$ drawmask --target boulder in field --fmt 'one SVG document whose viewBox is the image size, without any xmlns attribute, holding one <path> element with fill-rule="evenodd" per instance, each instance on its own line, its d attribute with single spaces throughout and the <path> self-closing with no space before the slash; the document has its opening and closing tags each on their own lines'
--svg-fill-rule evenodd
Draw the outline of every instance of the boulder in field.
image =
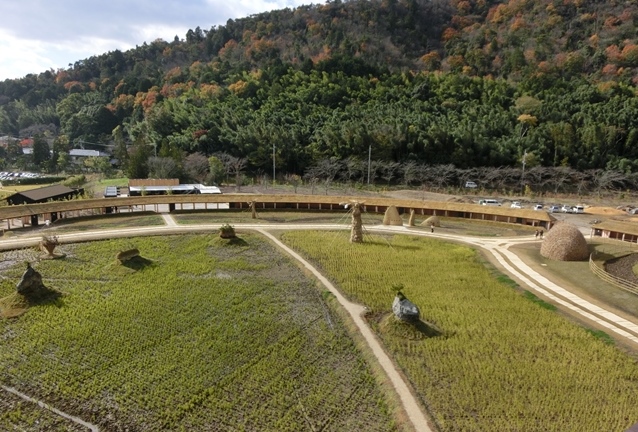
<svg viewBox="0 0 638 432">
<path fill-rule="evenodd" d="M 57 294 L 57 292 L 46 287 L 43 283 L 41 274 L 31 267 L 30 263 L 27 263 L 27 267 L 16 287 L 17 293 L 25 297 L 30 301 L 36 301 L 41 300 L 50 296 L 53 294 Z"/>
<path fill-rule="evenodd" d="M 396 317 L 404 321 L 414 321 L 419 319 L 420 313 L 418 307 L 404 296 L 400 290 L 396 295 L 393 302 L 392 307 L 393 312 Z"/>
</svg>

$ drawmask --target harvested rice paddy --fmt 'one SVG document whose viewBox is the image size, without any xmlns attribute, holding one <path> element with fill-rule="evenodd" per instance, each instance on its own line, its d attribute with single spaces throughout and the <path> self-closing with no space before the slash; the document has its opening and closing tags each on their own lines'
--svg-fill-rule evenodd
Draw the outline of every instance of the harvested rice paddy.
<svg viewBox="0 0 638 432">
<path fill-rule="evenodd" d="M 333 280 L 350 299 L 368 306 L 371 311 L 369 321 L 376 330 L 386 347 L 405 373 L 441 431 L 579 431 L 624 431 L 638 420 L 638 367 L 634 358 L 609 345 L 609 341 L 571 322 L 498 279 L 469 247 L 428 239 L 403 236 L 379 237 L 365 244 L 348 243 L 348 233 L 304 232 L 285 232 L 281 239 L 316 263 L 325 275 Z M 392 303 L 397 287 L 421 309 L 422 322 L 415 326 L 399 323 L 390 315 Z"/>
<path fill-rule="evenodd" d="M 329 297 L 325 298 L 298 268 L 257 235 L 245 235 L 240 246 L 228 246 L 209 235 L 187 235 L 114 240 L 61 246 L 65 259 L 33 263 L 47 285 L 64 293 L 58 300 L 31 308 L 18 319 L 0 320 L 0 384 L 10 386 L 107 430 L 156 431 L 160 430 L 255 431 L 345 430 L 402 431 L 363 356 L 356 348 Z M 0 415 L 0 429 L 37 430 L 37 412 L 5 393 L 0 391 L 0 407 L 7 407 L 7 415 Z M 0 272 L 0 298 L 12 292 L 27 260 L 33 260 L 34 251 L 26 250 L 0 253 L 4 263 Z M 143 256 L 122 266 L 114 262 L 117 252 L 136 246 Z"/>
</svg>

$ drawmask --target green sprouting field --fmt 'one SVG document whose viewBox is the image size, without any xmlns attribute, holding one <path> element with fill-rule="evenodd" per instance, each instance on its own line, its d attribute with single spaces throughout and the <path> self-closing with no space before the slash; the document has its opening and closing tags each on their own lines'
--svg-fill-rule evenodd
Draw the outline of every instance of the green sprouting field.
<svg viewBox="0 0 638 432">
<path fill-rule="evenodd" d="M 638 366 L 635 359 L 609 344 L 608 340 L 571 322 L 496 278 L 469 247 L 430 239 L 402 236 L 372 238 L 368 244 L 352 244 L 348 242 L 348 233 L 304 232 L 283 233 L 283 240 L 315 262 L 326 276 L 335 281 L 346 296 L 369 307 L 371 311 L 370 322 L 379 334 L 388 350 L 406 374 L 442 432 L 503 431 L 539 432 L 577 432 L 624 431 L 638 420 Z M 415 326 L 398 323 L 391 314 L 391 305 L 398 285 L 402 285 L 402 292 L 421 309 L 422 322 Z"/>
<path fill-rule="evenodd" d="M 57 301 L 32 307 L 18 319 L 0 320 L 0 384 L 10 386 L 108 430 L 160 431 L 401 431 L 371 371 L 330 304 L 294 264 L 279 254 L 269 243 L 255 235 L 242 236 L 245 243 L 229 247 L 210 235 L 157 237 L 117 240 L 63 246 L 58 249 L 68 254 L 65 259 L 37 262 L 32 265 L 42 274 L 45 284 L 64 293 Z M 27 260 L 33 260 L 36 251 L 25 250 L 2 253 L 0 298 L 13 292 Z M 0 429 L 30 430 L 34 407 L 7 403 L 8 395 L 0 391 L 0 401 L 9 411 L 0 417 Z M 114 260 L 117 252 L 136 247 L 143 256 L 122 266 Z"/>
</svg>

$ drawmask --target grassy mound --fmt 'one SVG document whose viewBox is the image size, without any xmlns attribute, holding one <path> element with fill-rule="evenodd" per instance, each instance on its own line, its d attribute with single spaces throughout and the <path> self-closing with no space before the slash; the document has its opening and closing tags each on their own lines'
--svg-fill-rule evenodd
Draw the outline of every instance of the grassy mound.
<svg viewBox="0 0 638 432">
<path fill-rule="evenodd" d="M 215 237 L 210 241 L 210 246 L 217 247 L 245 247 L 249 246 L 248 242 L 243 239 L 238 237 L 228 238 Z"/>
</svg>

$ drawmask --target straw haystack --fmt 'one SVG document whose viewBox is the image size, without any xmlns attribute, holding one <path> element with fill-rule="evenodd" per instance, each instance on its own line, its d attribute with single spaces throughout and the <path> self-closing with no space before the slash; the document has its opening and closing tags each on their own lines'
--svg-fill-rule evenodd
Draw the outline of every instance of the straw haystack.
<svg viewBox="0 0 638 432">
<path fill-rule="evenodd" d="M 248 203 L 249 207 L 249 208 L 251 211 L 251 215 L 252 219 L 256 219 L 257 218 L 256 205 L 256 201 L 253 200 Z"/>
<path fill-rule="evenodd" d="M 363 235 L 361 213 L 361 203 L 357 202 L 352 202 L 352 218 L 351 233 L 350 242 L 355 243 L 363 243 Z"/>
<path fill-rule="evenodd" d="M 137 248 L 133 248 L 128 250 L 122 251 L 116 254 L 116 259 L 120 262 L 118 263 L 122 264 L 130 260 L 140 256 L 140 252 Z"/>
<path fill-rule="evenodd" d="M 393 204 L 387 208 L 383 220 L 383 225 L 401 226 L 403 225 L 403 221 L 397 209 Z"/>
<path fill-rule="evenodd" d="M 431 216 L 421 223 L 421 226 L 431 226 L 440 227 L 441 225 L 440 218 L 437 216 Z"/>
<path fill-rule="evenodd" d="M 44 235 L 46 236 L 42 236 L 42 239 L 39 244 L 40 249 L 45 253 L 38 258 L 43 259 L 55 259 L 62 258 L 66 256 L 65 254 L 58 254 L 54 253 L 55 248 L 60 244 L 57 236 L 48 236 Z"/>
<path fill-rule="evenodd" d="M 542 256 L 553 260 L 564 261 L 581 261 L 586 260 L 589 256 L 589 252 L 587 243 L 582 233 L 573 225 L 563 222 L 557 224 L 551 229 L 547 233 L 542 243 L 540 252 Z"/>
<path fill-rule="evenodd" d="M 408 226 L 412 227 L 415 226 L 415 211 L 414 209 L 410 209 L 410 214 L 408 222 Z"/>
</svg>

